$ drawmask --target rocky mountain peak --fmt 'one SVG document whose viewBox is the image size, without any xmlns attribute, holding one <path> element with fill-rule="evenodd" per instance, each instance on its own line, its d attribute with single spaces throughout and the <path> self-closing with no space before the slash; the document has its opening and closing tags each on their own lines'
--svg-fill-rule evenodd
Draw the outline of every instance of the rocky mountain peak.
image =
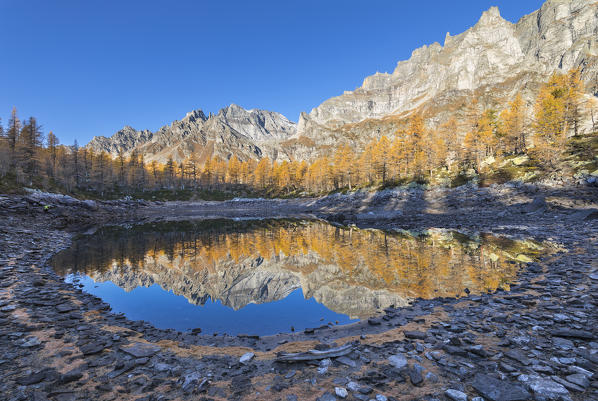
<svg viewBox="0 0 598 401">
<path fill-rule="evenodd" d="M 204 113 L 201 109 L 197 109 L 199 110 L 194 110 L 187 113 L 183 119 L 183 121 L 185 121 L 194 122 L 198 120 L 203 122 L 207 120 L 208 119 Z"/>
<path fill-rule="evenodd" d="M 497 6 L 493 6 L 482 13 L 482 15 L 476 26 L 481 25 L 490 25 L 500 23 L 505 20 L 503 19 Z"/>
<path fill-rule="evenodd" d="M 541 8 L 514 24 L 502 18 L 497 6 L 485 11 L 477 23 L 465 32 L 452 36 L 447 32 L 443 46 L 433 43 L 414 50 L 410 59 L 398 62 L 393 73 L 378 73 L 365 78 L 361 87 L 327 100 L 307 114 L 301 114 L 297 134 L 331 145 L 342 138 L 343 127 L 351 131 L 346 137 L 359 139 L 362 143 L 372 136 L 372 120 L 380 120 L 374 133 L 391 135 L 396 129 L 381 120 L 390 116 L 408 116 L 415 110 L 428 111 L 430 123 L 439 124 L 452 114 L 447 111 L 458 109 L 465 99 L 476 93 L 481 107 L 500 107 L 499 104 L 521 90 L 529 103 L 534 99 L 533 90 L 554 71 L 566 72 L 572 68 L 582 67 L 582 77 L 590 90 L 598 84 L 598 2 L 585 0 L 548 0 Z M 361 132 L 355 124 L 362 123 L 368 126 Z"/>
<path fill-rule="evenodd" d="M 488 9 L 472 27 L 457 35 L 446 34 L 443 45 L 434 43 L 415 49 L 408 60 L 399 61 L 391 73 L 379 72 L 364 79 L 361 87 L 329 99 L 307 113 L 301 114 L 297 125 L 279 113 L 257 109 L 248 110 L 234 103 L 207 118 L 201 110 L 189 112 L 183 120 L 162 128 L 154 134 L 125 127 L 110 138 L 96 137 L 88 146 L 115 154 L 118 150 L 128 152 L 135 147 L 146 153 L 146 160 L 163 161 L 171 155 L 179 162 L 192 153 L 201 155 L 200 160 L 215 154 L 228 159 L 233 154 L 242 159 L 263 157 L 291 159 L 311 159 L 343 142 L 358 148 L 376 136 L 393 134 L 397 128 L 395 123 L 417 111 L 423 111 L 429 124 L 437 126 L 451 117 L 460 118 L 461 107 L 475 95 L 481 107 L 497 108 L 520 92 L 528 103 L 534 102 L 535 90 L 555 71 L 565 72 L 580 66 L 588 92 L 598 93 L 598 0 L 547 0 L 540 9 L 513 23 L 503 19 L 497 6 Z"/>
</svg>

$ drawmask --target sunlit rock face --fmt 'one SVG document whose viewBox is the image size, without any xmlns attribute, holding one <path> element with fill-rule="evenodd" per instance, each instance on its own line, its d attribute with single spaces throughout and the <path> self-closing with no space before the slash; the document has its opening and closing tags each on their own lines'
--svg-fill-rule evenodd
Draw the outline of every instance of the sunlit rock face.
<svg viewBox="0 0 598 401">
<path fill-rule="evenodd" d="M 297 125 L 278 113 L 261 110 L 247 110 L 235 105 L 222 109 L 218 114 L 206 116 L 199 110 L 187 114 L 185 118 L 163 127 L 156 132 L 139 131 L 126 127 L 109 138 L 96 136 L 87 146 L 95 151 L 104 151 L 116 156 L 120 150 L 127 156 L 134 149 L 143 154 L 147 161 L 155 160 L 163 163 L 170 157 L 179 162 L 192 155 L 202 164 L 213 155 L 227 160 L 233 155 L 242 160 L 259 159 L 266 156 L 274 160 L 310 160 L 345 142 L 360 151 L 370 139 L 394 134 L 402 122 L 415 111 L 423 111 L 428 125 L 437 126 L 452 117 L 463 120 L 465 107 L 474 97 L 482 108 L 501 108 L 519 92 L 530 107 L 541 84 L 555 71 L 565 72 L 579 66 L 589 96 L 598 94 L 598 2 L 590 0 L 547 0 L 540 9 L 514 24 L 502 18 L 498 8 L 494 7 L 483 13 L 479 21 L 467 31 L 454 36 L 447 33 L 443 45 L 436 43 L 414 50 L 410 59 L 399 62 L 392 73 L 378 73 L 365 78 L 361 87 L 329 99 L 308 113 L 301 113 Z"/>
<path fill-rule="evenodd" d="M 126 157 L 134 150 L 144 155 L 146 161 L 157 161 L 164 164 L 170 157 L 178 163 L 193 155 L 200 164 L 212 157 L 217 156 L 226 161 L 233 155 L 241 160 L 256 159 L 267 156 L 273 159 L 279 158 L 277 143 L 295 135 L 297 125 L 279 113 L 256 109 L 248 110 L 234 104 L 220 110 L 218 114 L 207 116 L 200 110 L 191 111 L 182 119 L 162 127 L 157 132 L 139 131 L 127 126 L 110 137 L 94 137 L 87 146 L 96 152 L 105 152 L 116 158 L 121 151 Z"/>
<path fill-rule="evenodd" d="M 58 255 L 52 262 L 60 274 L 82 272 L 99 282 L 110 281 L 128 291 L 141 286 L 159 285 L 164 289 L 186 297 L 190 303 L 202 304 L 209 300 L 218 300 L 236 310 L 251 303 L 262 304 L 282 299 L 300 287 L 305 297 L 314 299 L 333 311 L 359 318 L 367 317 L 390 305 L 403 306 L 415 298 L 451 297 L 462 295 L 467 287 L 474 294 L 506 286 L 514 280 L 519 267 L 515 260 L 522 251 L 532 255 L 539 250 L 536 246 L 488 236 L 468 238 L 457 233 L 433 230 L 422 234 L 398 233 L 337 227 L 318 221 L 261 221 L 239 222 L 216 220 L 191 223 L 167 223 L 134 227 L 129 230 L 106 228 L 93 236 L 79 240 L 72 248 Z"/>
<path fill-rule="evenodd" d="M 297 136 L 304 136 L 328 144 L 356 137 L 387 134 L 395 128 L 390 121 L 384 119 L 390 116 L 406 117 L 414 110 L 422 110 L 431 124 L 435 125 L 445 121 L 451 116 L 459 117 L 459 112 L 466 98 L 475 96 L 483 107 L 492 107 L 514 97 L 520 91 L 528 102 L 532 102 L 538 87 L 554 71 L 566 72 L 580 66 L 589 93 L 597 93 L 598 71 L 598 2 L 584 0 L 549 0 L 537 11 L 524 17 L 516 25 L 502 18 L 498 9 L 494 7 L 484 13 L 477 24 L 461 34 L 454 36 L 447 34 L 443 45 L 436 43 L 415 50 L 409 60 L 399 62 L 392 74 L 380 73 L 365 78 L 361 87 L 325 101 L 309 113 L 301 113 Z M 378 122 L 355 127 L 351 126 L 372 119 Z M 305 152 L 302 146 L 296 145 L 295 153 Z"/>
</svg>

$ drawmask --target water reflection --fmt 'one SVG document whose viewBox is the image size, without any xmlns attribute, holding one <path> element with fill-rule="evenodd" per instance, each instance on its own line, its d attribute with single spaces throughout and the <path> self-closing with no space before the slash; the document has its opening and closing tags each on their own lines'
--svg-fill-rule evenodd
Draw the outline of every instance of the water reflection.
<svg viewBox="0 0 598 401">
<path fill-rule="evenodd" d="M 71 248 L 55 256 L 53 263 L 58 274 L 82 273 L 97 284 L 109 282 L 129 292 L 139 287 L 150 287 L 156 284 L 163 289 L 184 297 L 193 305 L 217 304 L 239 310 L 250 304 L 266 304 L 285 299 L 300 289 L 304 299 L 313 299 L 327 309 L 352 319 L 368 317 L 380 309 L 391 305 L 402 306 L 414 298 L 452 297 L 463 295 L 466 288 L 474 294 L 507 287 L 514 279 L 521 263 L 541 251 L 540 244 L 528 241 L 515 241 L 484 235 L 467 237 L 459 233 L 439 230 L 429 230 L 423 233 L 394 232 L 338 227 L 318 221 L 271 220 L 258 221 L 207 220 L 134 226 L 129 228 L 113 227 L 104 228 L 93 235 L 78 239 Z M 300 320 L 310 313 L 311 308 L 297 301 L 286 313 Z M 339 316 L 327 316 L 338 321 Z M 325 312 L 317 310 L 318 316 Z"/>
</svg>

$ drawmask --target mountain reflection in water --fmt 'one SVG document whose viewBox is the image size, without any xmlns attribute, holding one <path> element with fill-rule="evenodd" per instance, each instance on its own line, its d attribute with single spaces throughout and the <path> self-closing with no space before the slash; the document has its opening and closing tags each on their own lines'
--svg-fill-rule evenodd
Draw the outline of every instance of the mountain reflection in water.
<svg viewBox="0 0 598 401">
<path fill-rule="evenodd" d="M 72 247 L 55 256 L 52 264 L 61 276 L 76 273 L 87 275 L 96 283 L 111 282 L 127 291 L 156 284 L 163 289 L 185 297 L 190 303 L 201 305 L 214 300 L 237 311 L 250 304 L 264 304 L 283 299 L 300 288 L 306 300 L 311 298 L 333 311 L 354 318 L 365 318 L 390 305 L 403 306 L 415 298 L 453 297 L 463 295 L 466 288 L 474 294 L 504 288 L 515 279 L 521 261 L 541 251 L 541 246 L 532 241 L 516 241 L 485 235 L 468 237 L 456 232 L 432 229 L 423 233 L 389 232 L 378 230 L 338 227 L 319 221 L 279 220 L 252 220 L 238 221 L 220 219 L 198 221 L 149 224 L 129 227 L 107 227 L 90 236 L 84 236 L 76 240 Z M 300 314 L 304 312 L 291 310 L 287 313 Z"/>
</svg>

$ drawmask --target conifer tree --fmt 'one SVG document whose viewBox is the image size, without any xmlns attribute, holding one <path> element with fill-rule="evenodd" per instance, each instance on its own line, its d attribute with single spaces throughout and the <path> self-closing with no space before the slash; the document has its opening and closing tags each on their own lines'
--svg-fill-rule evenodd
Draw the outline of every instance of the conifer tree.
<svg viewBox="0 0 598 401">
<path fill-rule="evenodd" d="M 59 144 L 58 136 L 54 135 L 52 131 L 50 131 L 47 136 L 47 147 L 49 155 L 49 161 L 47 169 L 49 177 L 54 178 L 56 170 L 57 151 L 57 147 Z"/>
<path fill-rule="evenodd" d="M 33 177 L 37 174 L 39 167 L 39 156 L 38 151 L 42 144 L 42 135 L 41 128 L 34 117 L 30 117 L 26 124 L 23 127 L 19 136 L 18 146 L 19 148 L 19 163 L 28 180 L 28 185 L 32 185 Z"/>
<path fill-rule="evenodd" d="M 17 143 L 19 139 L 19 135 L 21 131 L 21 123 L 18 117 L 16 107 L 13 107 L 10 118 L 8 122 L 6 137 L 8 144 L 9 150 L 10 166 L 14 169 L 17 159 L 16 155 L 17 149 Z"/>
</svg>

